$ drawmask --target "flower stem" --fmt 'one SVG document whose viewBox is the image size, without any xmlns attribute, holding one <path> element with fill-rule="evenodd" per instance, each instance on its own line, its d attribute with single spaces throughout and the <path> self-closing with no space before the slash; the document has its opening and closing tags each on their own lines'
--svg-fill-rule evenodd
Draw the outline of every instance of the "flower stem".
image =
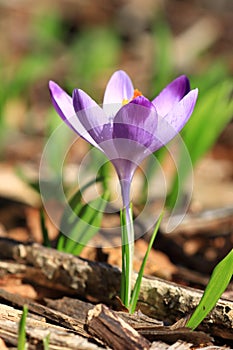
<svg viewBox="0 0 233 350">
<path fill-rule="evenodd" d="M 130 186 L 131 182 L 124 180 L 120 181 L 123 203 L 124 208 L 121 213 L 121 219 L 122 241 L 122 265 L 121 288 L 121 299 L 124 305 L 128 308 L 130 304 L 131 293 L 132 283 L 133 257 L 134 251 L 134 233 L 132 213 L 130 202 Z"/>
</svg>

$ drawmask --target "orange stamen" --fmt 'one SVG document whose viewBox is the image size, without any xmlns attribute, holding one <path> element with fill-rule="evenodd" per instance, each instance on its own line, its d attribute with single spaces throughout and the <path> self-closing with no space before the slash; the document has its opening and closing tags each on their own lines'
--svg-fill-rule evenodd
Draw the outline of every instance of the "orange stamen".
<svg viewBox="0 0 233 350">
<path fill-rule="evenodd" d="M 130 100 L 124 99 L 123 98 L 122 105 L 126 105 L 127 104 L 131 101 L 139 96 L 142 96 L 141 90 L 140 92 L 137 88 L 136 90 L 135 88 L 134 93 L 131 99 Z"/>
<path fill-rule="evenodd" d="M 141 91 L 140 91 L 137 89 L 134 90 L 134 96 L 133 94 L 132 100 L 139 96 L 143 96 L 142 95 Z"/>
</svg>

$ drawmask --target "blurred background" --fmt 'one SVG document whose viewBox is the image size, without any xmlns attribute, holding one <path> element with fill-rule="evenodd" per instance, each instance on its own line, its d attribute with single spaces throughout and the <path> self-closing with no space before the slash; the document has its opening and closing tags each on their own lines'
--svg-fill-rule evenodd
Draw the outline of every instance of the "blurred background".
<svg viewBox="0 0 233 350">
<path fill-rule="evenodd" d="M 197 107 L 189 128 L 183 134 L 193 162 L 195 182 L 191 209 L 192 213 L 211 208 L 228 208 L 233 206 L 233 145 L 232 103 L 229 108 L 232 93 L 233 51 L 233 2 L 229 0 L 117 0 L 42 0 L 38 2 L 27 0 L 0 0 L 0 162 L 0 205 L 1 235 L 9 235 L 17 239 L 25 238 L 25 226 L 28 236 L 40 241 L 41 236 L 38 226 L 38 208 L 41 204 L 38 189 L 38 171 L 43 148 L 52 132 L 61 122 L 52 107 L 48 90 L 48 80 L 55 80 L 70 94 L 75 87 L 81 88 L 91 95 L 97 102 L 101 103 L 106 83 L 115 70 L 122 69 L 128 73 L 134 82 L 134 86 L 141 90 L 145 96 L 152 98 L 173 79 L 181 74 L 186 74 L 190 79 L 192 88 L 198 87 L 200 92 Z M 88 145 L 82 141 L 69 160 L 74 164 L 80 160 L 88 149 Z M 66 134 L 63 139 L 58 141 L 54 163 L 54 168 L 61 148 L 66 147 Z"/>
</svg>

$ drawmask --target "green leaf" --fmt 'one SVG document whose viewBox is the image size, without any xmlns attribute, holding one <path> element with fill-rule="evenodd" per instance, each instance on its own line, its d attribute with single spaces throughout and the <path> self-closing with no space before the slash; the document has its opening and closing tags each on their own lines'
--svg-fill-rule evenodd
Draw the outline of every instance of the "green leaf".
<svg viewBox="0 0 233 350">
<path fill-rule="evenodd" d="M 96 199 L 85 205 L 83 209 L 83 213 L 75 226 L 71 233 L 72 238 L 75 234 L 75 239 L 76 241 L 74 245 L 71 244 L 68 248 L 71 249 L 71 253 L 75 255 L 79 255 L 85 246 L 93 237 L 97 233 L 100 228 L 103 216 L 103 213 L 108 201 L 109 197 L 109 192 L 105 190 L 104 195 Z M 73 247 L 72 249 L 69 247 Z"/>
<path fill-rule="evenodd" d="M 64 228 L 71 230 L 73 226 L 77 219 L 77 217 L 80 213 L 80 212 L 83 207 L 82 198 L 82 193 L 91 186 L 97 182 L 103 181 L 101 180 L 103 179 L 99 177 L 90 181 L 85 185 L 80 188 L 70 199 L 68 203 L 68 206 L 66 207 L 62 216 L 60 227 L 60 233 L 62 236 L 62 232 Z M 72 209 L 72 213 L 70 215 L 70 209 Z"/>
<path fill-rule="evenodd" d="M 111 166 L 111 165 L 110 161 L 106 161 L 100 168 L 98 172 L 98 178 L 99 176 L 102 180 L 102 185 L 105 192 L 109 187 L 109 183 L 108 185 L 109 178 L 110 176 L 109 177 Z"/>
<path fill-rule="evenodd" d="M 208 284 L 202 297 L 201 300 L 187 324 L 187 327 L 194 329 L 200 324 L 207 315 L 213 308 L 227 287 L 232 277 L 233 273 L 233 248 L 228 254 L 215 268 L 212 274 Z"/>
<path fill-rule="evenodd" d="M 92 201 L 88 203 L 83 203 L 82 198 L 83 192 L 91 186 L 97 182 L 103 182 L 103 177 L 99 177 L 90 181 L 76 192 L 70 199 L 61 219 L 60 230 L 59 236 L 57 244 L 57 250 L 63 251 L 77 255 L 79 255 L 84 247 L 88 242 L 97 232 L 100 228 L 105 208 L 109 199 L 109 191 L 105 190 L 102 196 L 97 198 Z"/>
<path fill-rule="evenodd" d="M 27 306 L 25 304 L 23 307 L 23 310 L 19 324 L 18 335 L 18 344 L 17 349 L 20 350 L 26 350 L 26 321 L 28 310 Z"/>
<path fill-rule="evenodd" d="M 154 230 L 149 243 L 148 246 L 147 250 L 142 262 L 138 275 L 133 291 L 133 292 L 131 297 L 129 313 L 134 313 L 137 304 L 138 298 L 140 292 L 140 288 L 143 275 L 146 263 L 148 259 L 149 254 L 153 245 L 155 239 L 162 220 L 163 214 L 163 212 L 162 212 L 157 222 Z"/>
<path fill-rule="evenodd" d="M 83 230 L 88 229 L 87 220 L 94 221 L 94 216 L 92 220 L 90 217 L 90 211 L 88 210 L 88 204 L 83 204 L 82 199 L 82 195 L 84 191 L 97 182 L 101 182 L 103 178 L 99 177 L 90 181 L 85 185 L 78 190 L 70 199 L 67 206 L 64 211 L 61 221 L 60 226 L 60 230 L 56 248 L 60 251 L 63 251 L 71 253 L 77 243 L 81 239 Z M 95 203 L 95 199 L 90 205 L 99 208 L 99 203 Z M 63 234 L 63 232 L 69 232 L 69 237 Z M 108 195 L 106 191 L 103 198 L 107 198 Z M 100 203 L 105 203 L 104 202 L 103 199 L 99 199 Z M 92 210 L 92 216 L 96 215 L 96 210 L 93 214 Z M 102 212 L 105 209 L 101 207 Z M 99 215 L 96 216 L 100 219 Z M 79 221 L 79 227 L 77 226 Z M 89 219 L 87 218 L 89 214 Z"/>
</svg>

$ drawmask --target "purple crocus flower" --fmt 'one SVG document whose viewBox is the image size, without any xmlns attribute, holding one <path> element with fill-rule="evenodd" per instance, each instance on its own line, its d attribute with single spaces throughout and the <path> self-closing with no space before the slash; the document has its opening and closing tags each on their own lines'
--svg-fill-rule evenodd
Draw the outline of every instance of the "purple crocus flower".
<svg viewBox="0 0 233 350">
<path fill-rule="evenodd" d="M 132 217 L 130 207 L 130 188 L 134 172 L 143 159 L 166 144 L 179 133 L 186 123 L 191 115 L 195 105 L 198 93 L 198 89 L 190 90 L 189 80 L 184 76 L 180 76 L 172 82 L 156 97 L 151 102 L 134 88 L 129 76 L 124 71 L 116 71 L 109 80 L 105 91 L 102 108 L 94 100 L 81 89 L 74 89 L 72 98 L 55 83 L 50 81 L 49 86 L 53 104 L 60 117 L 80 136 L 103 152 L 112 162 L 118 175 L 121 186 L 122 197 L 125 210 L 125 218 L 122 230 L 122 246 L 127 248 L 122 250 L 122 284 L 121 297 L 126 306 L 129 307 L 131 291 L 134 234 Z"/>
<path fill-rule="evenodd" d="M 94 146 L 101 150 L 112 162 L 116 170 L 121 184 L 123 201 L 125 207 L 129 206 L 129 195 L 132 178 L 137 167 L 143 159 L 166 144 L 177 135 L 187 122 L 193 111 L 196 101 L 198 93 L 198 89 L 190 90 L 189 79 L 185 76 L 180 76 L 165 87 L 160 94 L 150 101 L 134 88 L 130 78 L 125 72 L 120 70 L 115 72 L 110 79 L 105 90 L 102 109 L 87 93 L 80 89 L 74 89 L 72 98 L 61 88 L 55 83 L 50 80 L 49 85 L 53 105 L 60 116 L 65 122 L 71 128 L 79 135 Z"/>
</svg>

